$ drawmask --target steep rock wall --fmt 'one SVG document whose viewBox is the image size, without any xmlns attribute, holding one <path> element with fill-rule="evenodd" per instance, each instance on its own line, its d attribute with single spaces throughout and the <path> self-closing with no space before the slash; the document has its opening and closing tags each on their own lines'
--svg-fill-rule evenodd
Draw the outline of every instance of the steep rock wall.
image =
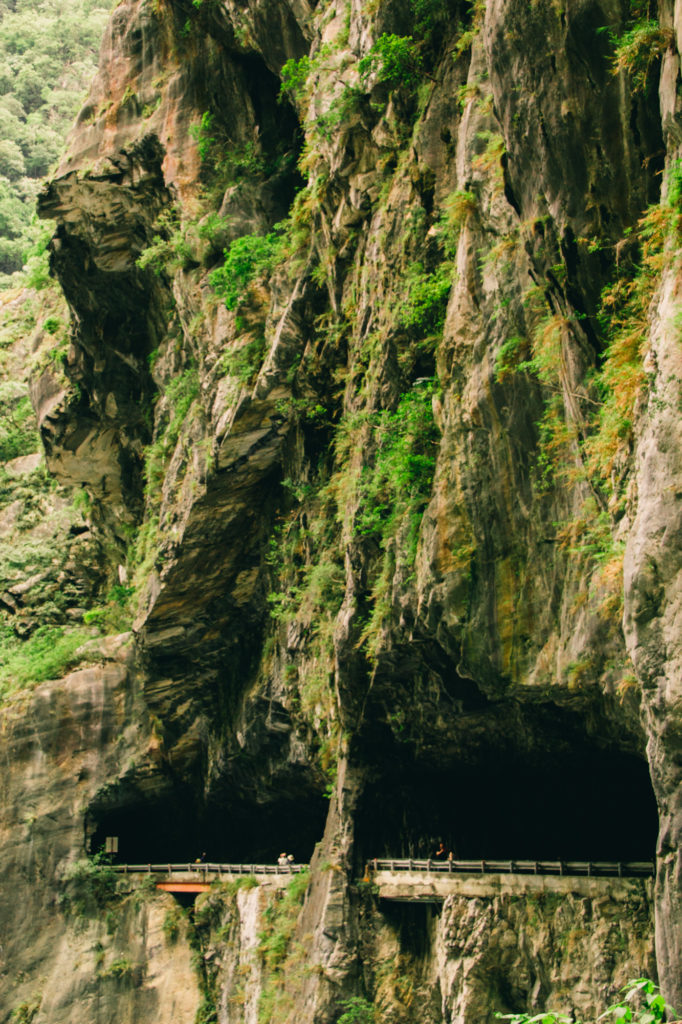
<svg viewBox="0 0 682 1024">
<path fill-rule="evenodd" d="M 225 859 L 272 857 L 283 842 L 306 860 L 321 839 L 291 952 L 316 967 L 298 977 L 276 1017 L 332 1020 L 350 994 L 379 992 L 361 954 L 363 922 L 350 885 L 370 855 L 426 852 L 440 835 L 465 856 L 648 857 L 656 840 L 645 748 L 661 820 L 656 905 L 657 963 L 666 995 L 680 1003 L 678 702 L 675 686 L 677 409 L 675 339 L 679 63 L 672 10 L 661 8 L 656 48 L 616 77 L 610 36 L 631 27 L 635 15 L 616 4 L 379 4 L 195 3 L 129 0 L 116 7 L 103 47 L 101 69 L 41 209 L 58 222 L 51 259 L 73 314 L 67 372 L 76 386 L 58 397 L 46 374 L 33 388 L 50 468 L 91 493 L 94 523 L 111 551 L 109 573 L 132 581 L 138 704 L 129 716 L 153 731 L 123 770 L 98 757 L 97 781 L 74 814 L 93 841 L 116 824 L 131 845 L 157 849 L 140 822 L 171 794 L 194 831 Z M 511 1008 L 512 996 L 537 1009 L 562 990 L 559 975 L 538 986 L 542 938 L 528 951 L 528 983 L 511 992 L 474 994 L 463 967 L 424 966 L 434 1021 Z M 576 923 L 577 963 L 602 963 L 571 1005 L 594 1014 L 629 972 L 651 969 L 645 931 L 622 957 L 596 953 L 612 944 L 609 930 Z M 509 920 L 509 935 L 526 927 L 506 907 L 459 907 L 474 937 L 489 919 Z M 222 251 L 243 237 L 257 240 L 221 281 Z M 377 41 L 408 36 L 406 55 L 393 70 Z M 632 322 L 637 343 L 627 348 L 619 324 Z M 219 1019 L 233 1019 L 225 982 Z M 83 846 L 74 824 L 66 860 Z"/>
</svg>

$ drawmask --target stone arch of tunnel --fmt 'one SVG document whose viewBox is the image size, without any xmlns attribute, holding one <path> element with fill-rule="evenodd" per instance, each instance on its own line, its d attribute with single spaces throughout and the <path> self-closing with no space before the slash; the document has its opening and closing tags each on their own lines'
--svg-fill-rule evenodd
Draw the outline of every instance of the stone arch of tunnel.
<svg viewBox="0 0 682 1024">
<path fill-rule="evenodd" d="M 589 735 L 579 716 L 554 708 L 520 719 L 499 709 L 487 718 L 485 714 L 466 716 L 459 734 L 454 733 L 420 752 L 413 744 L 398 741 L 389 729 L 375 729 L 371 739 L 372 757 L 365 762 L 365 784 L 357 806 L 355 851 L 357 871 L 371 857 L 432 857 L 440 840 L 456 859 L 503 859 L 605 861 L 654 860 L 658 827 L 657 808 L 645 757 Z"/>
<path fill-rule="evenodd" d="M 316 844 L 322 837 L 329 805 L 327 799 L 302 778 L 298 788 L 289 786 L 279 795 L 269 793 L 267 798 L 257 799 L 236 794 L 230 799 L 210 797 L 203 801 L 191 785 L 167 784 L 149 789 L 131 784 L 118 784 L 91 803 L 85 819 L 86 846 L 90 854 L 102 850 L 108 836 L 118 836 L 118 853 L 113 860 L 119 863 L 179 863 L 192 862 L 205 855 L 206 861 L 225 863 L 275 863 L 280 852 L 291 853 L 299 864 L 309 862 Z"/>
</svg>

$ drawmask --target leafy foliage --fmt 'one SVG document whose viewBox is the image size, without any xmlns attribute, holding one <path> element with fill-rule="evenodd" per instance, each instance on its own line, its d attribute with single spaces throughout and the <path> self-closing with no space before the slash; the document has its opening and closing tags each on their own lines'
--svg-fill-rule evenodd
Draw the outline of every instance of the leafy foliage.
<svg viewBox="0 0 682 1024">
<path fill-rule="evenodd" d="M 172 275 L 175 271 L 195 261 L 195 255 L 187 238 L 186 231 L 181 224 L 177 209 L 171 206 L 162 212 L 155 224 L 158 233 L 154 235 L 152 243 L 142 251 L 136 261 L 137 266 L 141 269 L 151 268 L 158 276 L 165 272 Z"/>
<path fill-rule="evenodd" d="M 276 230 L 266 235 L 245 235 L 235 240 L 224 252 L 225 260 L 224 265 L 211 272 L 209 279 L 211 285 L 219 296 L 223 299 L 228 310 L 235 310 L 243 302 L 252 283 L 272 271 L 282 254 L 283 242 L 281 233 Z"/>
<path fill-rule="evenodd" d="M 448 0 L 408 0 L 414 20 L 416 36 L 423 38 L 428 42 L 433 42 L 441 31 L 450 25 L 452 17 L 452 12 Z"/>
<path fill-rule="evenodd" d="M 456 251 L 457 242 L 462 228 L 470 215 L 476 211 L 478 202 L 475 194 L 468 190 L 456 190 L 447 196 L 443 205 L 443 213 L 440 219 L 440 227 L 446 253 L 453 256 Z"/>
<path fill-rule="evenodd" d="M 678 162 L 669 169 L 667 176 L 667 196 L 660 203 L 650 207 L 637 225 L 636 236 L 640 250 L 640 259 L 635 266 L 626 264 L 622 273 L 602 293 L 600 318 L 607 341 L 606 359 L 595 381 L 602 400 L 595 429 L 586 446 L 589 470 L 599 478 L 608 492 L 613 492 L 612 473 L 616 457 L 631 444 L 636 403 L 645 385 L 644 358 L 648 342 L 649 322 L 649 307 L 666 262 L 678 251 L 682 234 L 682 165 Z M 614 493 L 613 498 L 619 502 L 622 497 Z"/>
<path fill-rule="evenodd" d="M 219 206 L 225 187 L 245 179 L 251 181 L 255 178 L 274 172 L 279 169 L 287 162 L 289 155 L 286 151 L 279 151 L 268 160 L 264 156 L 258 142 L 252 141 L 237 146 L 230 136 L 228 128 L 214 111 L 207 110 L 203 113 L 200 123 L 190 128 L 190 135 L 196 141 L 202 166 L 201 170 L 202 178 L 207 184 L 208 199 L 213 199 Z"/>
<path fill-rule="evenodd" d="M 132 615 L 130 605 L 135 592 L 133 587 L 115 584 L 105 596 L 105 602 L 102 606 L 90 609 L 83 614 L 83 622 L 87 625 L 97 625 L 104 633 L 120 633 L 130 628 Z"/>
<path fill-rule="evenodd" d="M 651 68 L 660 58 L 672 39 L 672 30 L 661 28 L 657 21 L 649 18 L 640 19 L 620 37 L 611 37 L 615 46 L 612 68 L 613 74 L 626 73 L 630 76 L 633 92 L 644 91 Z"/>
<path fill-rule="evenodd" d="M 342 1003 L 344 1011 L 342 1015 L 338 1018 L 337 1024 L 374 1024 L 376 1018 L 375 1007 L 363 997 L 352 997 Z"/>
<path fill-rule="evenodd" d="M 376 454 L 373 469 L 364 471 L 360 483 L 361 502 L 356 520 L 356 532 L 367 535 L 372 533 L 383 539 L 391 532 L 395 518 L 407 514 L 418 522 L 429 495 L 433 476 L 438 435 L 432 412 L 433 381 L 416 383 L 412 389 L 404 394 L 394 412 L 383 411 L 374 416 L 373 429 L 376 446 Z"/>
<path fill-rule="evenodd" d="M 667 1014 L 675 1015 L 675 1011 L 667 1005 L 657 986 L 648 978 L 639 978 L 630 981 L 622 991 L 625 999 L 612 1005 L 601 1015 L 600 1020 L 610 1015 L 620 1024 L 661 1024 L 665 1019 Z"/>
<path fill-rule="evenodd" d="M 272 970 L 280 965 L 286 954 L 309 882 L 308 871 L 301 871 L 294 876 L 287 886 L 284 895 L 268 906 L 264 913 L 265 927 L 259 937 L 259 951 L 267 967 Z"/>
<path fill-rule="evenodd" d="M 130 977 L 134 971 L 134 966 L 130 960 L 126 957 L 118 957 L 112 961 L 107 969 L 100 973 L 101 978 L 108 978 L 122 979 Z"/>
<path fill-rule="evenodd" d="M 259 937 L 258 949 L 264 965 L 264 978 L 259 997 L 258 1012 L 258 1024 L 268 1024 L 273 1021 L 285 1019 L 285 1015 L 279 1012 L 279 1002 L 283 996 L 284 979 L 293 980 L 293 966 L 301 954 L 293 940 L 297 920 L 309 883 L 309 871 L 302 871 L 294 876 L 283 895 L 276 893 L 263 914 L 264 928 Z"/>
<path fill-rule="evenodd" d="M 148 446 L 145 455 L 145 466 L 146 492 L 148 497 L 156 496 L 161 485 L 167 459 L 174 450 L 180 435 L 183 424 L 192 404 L 199 394 L 199 376 L 195 366 L 190 366 L 167 383 L 165 394 L 169 415 L 166 424 L 152 444 Z"/>
<path fill-rule="evenodd" d="M 573 1024 L 572 1018 L 568 1016 L 555 1013 L 551 1012 L 544 1012 L 531 1016 L 524 1013 L 503 1015 L 498 1013 L 496 1017 L 510 1021 L 510 1024 Z"/>
<path fill-rule="evenodd" d="M 281 84 L 280 97 L 290 94 L 296 99 L 301 99 L 305 91 L 312 66 L 311 58 L 305 55 L 297 60 L 293 58 L 286 61 L 281 70 Z"/>
<path fill-rule="evenodd" d="M 23 1002 L 12 1011 L 9 1018 L 9 1024 L 31 1024 L 40 1006 L 40 1000 L 38 999 L 33 1002 Z"/>
<path fill-rule="evenodd" d="M 638 978 L 630 981 L 621 991 L 623 998 L 618 1002 L 610 1006 L 597 1020 L 602 1020 L 610 1016 L 619 1024 L 662 1024 L 667 1013 L 674 1015 L 674 1010 L 668 1006 L 654 982 L 647 978 Z M 507 1020 L 512 1024 L 579 1024 L 569 1016 L 550 1011 L 545 1011 L 531 1016 L 527 1013 L 495 1014 L 498 1019 Z"/>
<path fill-rule="evenodd" d="M 452 265 L 447 260 L 439 265 L 435 272 L 428 273 L 420 262 L 415 262 L 408 269 L 406 277 L 407 294 L 398 311 L 398 320 L 401 326 L 422 336 L 434 336 L 440 334 L 443 328 L 447 303 L 452 283 Z"/>
<path fill-rule="evenodd" d="M 244 344 L 225 353 L 222 359 L 222 363 L 226 373 L 238 379 L 240 383 L 246 385 L 251 381 L 262 363 L 266 348 L 266 338 L 259 333 Z"/>
<path fill-rule="evenodd" d="M 39 450 L 39 440 L 31 402 L 24 386 L 16 381 L 0 382 L 0 462 L 4 462 Z"/>
<path fill-rule="evenodd" d="M 91 633 L 85 630 L 42 625 L 26 640 L 19 639 L 10 628 L 4 627 L 0 630 L 0 698 L 24 687 L 60 677 L 79 660 L 76 653 L 86 640 L 91 639 Z"/>
<path fill-rule="evenodd" d="M 509 374 L 515 372 L 519 365 L 523 362 L 527 365 L 527 360 L 522 360 L 522 356 L 526 350 L 528 343 L 526 338 L 520 335 L 514 335 L 506 339 L 498 351 L 495 358 L 495 380 L 502 381 Z"/>
<path fill-rule="evenodd" d="M 419 84 L 422 76 L 422 60 L 412 37 L 406 37 L 393 34 L 382 34 L 373 45 L 367 55 L 360 60 L 358 67 L 361 77 L 366 80 L 372 73 L 376 73 L 378 81 L 393 87 L 404 85 L 411 88 Z"/>
<path fill-rule="evenodd" d="M 116 898 L 117 877 L 116 872 L 112 869 L 108 855 L 100 851 L 91 857 L 79 860 L 70 865 L 64 877 L 64 890 L 61 895 L 60 904 L 65 913 L 72 913 L 79 917 L 93 916 L 108 906 Z"/>
<path fill-rule="evenodd" d="M 82 102 L 82 93 L 95 73 L 98 48 L 109 13 L 109 4 L 99 0 L 1 0 L 0 12 L 0 279 L 21 269 L 25 255 L 42 231 L 35 222 L 35 199 L 42 179 L 62 151 L 64 138 Z"/>
<path fill-rule="evenodd" d="M 436 460 L 438 433 L 432 412 L 433 381 L 418 382 L 403 396 L 394 412 L 383 411 L 371 417 L 372 438 L 375 449 L 374 465 L 363 468 L 356 485 L 358 507 L 354 523 L 355 534 L 375 541 L 381 550 L 381 563 L 371 586 L 369 613 L 360 641 L 371 656 L 375 656 L 383 624 L 390 610 L 391 583 L 398 566 L 408 574 L 413 571 L 422 516 L 430 495 Z"/>
</svg>

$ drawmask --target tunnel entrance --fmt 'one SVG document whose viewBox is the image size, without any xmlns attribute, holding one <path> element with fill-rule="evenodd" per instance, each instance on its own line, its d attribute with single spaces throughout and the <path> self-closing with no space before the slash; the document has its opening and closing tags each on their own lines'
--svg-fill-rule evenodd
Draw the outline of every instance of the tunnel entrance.
<svg viewBox="0 0 682 1024">
<path fill-rule="evenodd" d="M 247 864 L 254 863 L 275 863 L 282 851 L 293 855 L 297 863 L 309 863 L 316 843 L 322 836 L 329 804 L 324 796 L 302 785 L 298 798 L 271 799 L 261 803 L 237 800 L 228 803 L 209 800 L 202 804 L 190 787 L 175 786 L 150 794 L 118 787 L 103 800 L 93 802 L 86 818 L 86 841 L 91 854 L 104 849 L 107 836 L 118 836 L 118 852 L 112 856 L 115 863 L 184 863 L 203 858 L 210 862 Z"/>
<path fill-rule="evenodd" d="M 382 769 L 376 760 L 368 769 L 368 780 L 359 805 L 356 835 L 357 870 L 371 857 L 434 857 L 440 841 L 455 859 L 503 859 L 604 861 L 654 860 L 658 827 L 657 810 L 646 762 L 635 755 L 588 745 L 550 744 L 543 750 L 539 743 L 534 751 L 515 749 L 511 743 L 495 744 L 495 734 L 459 758 L 455 755 L 436 763 L 389 739 Z"/>
</svg>

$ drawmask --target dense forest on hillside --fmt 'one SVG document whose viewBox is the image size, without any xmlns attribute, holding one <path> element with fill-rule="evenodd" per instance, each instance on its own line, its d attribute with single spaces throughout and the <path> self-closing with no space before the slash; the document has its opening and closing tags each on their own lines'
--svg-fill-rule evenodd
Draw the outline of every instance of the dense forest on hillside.
<svg viewBox="0 0 682 1024">
<path fill-rule="evenodd" d="M 51 166 L 57 161 L 97 65 L 99 45 L 110 9 L 99 0 L 0 0 L 0 566 L 0 691 L 9 680 L 19 681 L 23 668 L 34 677 L 37 661 L 23 657 L 23 641 L 29 636 L 43 666 L 37 675 L 48 676 L 63 664 L 64 655 L 82 640 L 82 631 L 64 641 L 63 581 L 57 583 L 71 543 L 61 544 L 56 556 L 53 531 L 71 523 L 81 515 L 46 473 L 29 392 L 29 376 L 47 359 L 58 373 L 66 353 L 68 315 L 59 287 L 48 279 L 45 246 L 54 225 L 37 221 L 35 199 Z M 29 607 L 34 603 L 19 596 L 24 579 L 33 579 L 33 589 L 44 597 L 46 579 L 50 593 L 48 619 L 39 627 L 34 615 L 17 616 L 17 600 Z M 12 473 L 12 461 L 19 459 L 25 471 Z"/>
<path fill-rule="evenodd" d="M 61 152 L 65 138 L 96 68 L 99 45 L 109 9 L 101 0 L 1 0 L 0 5 L 0 286 L 11 284 L 11 275 L 21 269 L 27 251 L 42 231 L 35 222 L 35 199 L 42 180 Z"/>
</svg>

